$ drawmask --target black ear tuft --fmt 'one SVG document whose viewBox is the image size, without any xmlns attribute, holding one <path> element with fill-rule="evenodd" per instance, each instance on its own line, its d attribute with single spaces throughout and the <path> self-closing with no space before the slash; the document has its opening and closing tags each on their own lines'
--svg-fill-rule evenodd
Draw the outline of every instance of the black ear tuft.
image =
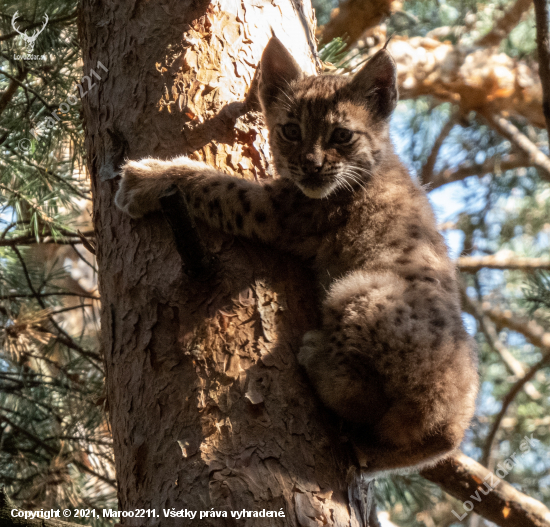
<svg viewBox="0 0 550 527">
<path fill-rule="evenodd" d="M 268 108 L 281 90 L 287 89 L 289 84 L 293 81 L 301 79 L 303 74 L 299 66 L 286 48 L 277 37 L 272 36 L 263 52 L 260 64 L 261 68 L 261 74 L 259 86 L 259 91 L 260 99 L 264 108 Z"/>
<path fill-rule="evenodd" d="M 358 96 L 366 100 L 368 106 L 377 117 L 381 119 L 387 119 L 391 114 L 395 108 L 398 99 L 397 78 L 397 71 L 395 63 L 389 52 L 384 47 L 374 55 L 366 64 L 363 68 L 356 73 L 349 86 L 351 90 L 355 91 L 355 96 Z"/>
</svg>

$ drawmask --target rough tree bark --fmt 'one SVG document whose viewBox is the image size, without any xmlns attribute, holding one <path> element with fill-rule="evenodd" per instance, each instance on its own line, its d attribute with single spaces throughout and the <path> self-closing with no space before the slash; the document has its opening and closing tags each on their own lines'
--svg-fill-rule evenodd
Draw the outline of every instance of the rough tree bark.
<svg viewBox="0 0 550 527">
<path fill-rule="evenodd" d="M 295 359 L 302 333 L 318 325 L 311 278 L 301 264 L 286 255 L 199 227 L 199 234 L 219 260 L 219 271 L 208 281 L 191 280 L 184 272 L 167 223 L 160 214 L 133 222 L 114 207 L 113 198 L 118 185 L 116 172 L 124 158 L 135 159 L 149 155 L 165 157 L 186 153 L 245 178 L 269 178 L 267 141 L 258 113 L 243 114 L 250 107 L 240 104 L 249 88 L 262 51 L 273 29 L 309 73 L 317 69 L 311 7 L 308 2 L 201 0 L 151 2 L 82 0 L 80 22 L 85 74 L 93 68 L 103 79 L 83 100 L 88 154 L 88 166 L 92 181 L 102 312 L 102 345 L 106 366 L 106 385 L 115 452 L 120 510 L 155 509 L 163 516 L 144 520 L 148 524 L 181 525 L 181 518 L 164 518 L 161 510 L 226 511 L 229 518 L 206 518 L 193 525 L 234 525 L 229 511 L 283 511 L 284 518 L 248 518 L 242 525 L 365 526 L 366 508 L 356 487 L 348 486 L 348 470 L 354 461 L 349 446 L 339 437 L 337 424 L 319 405 Z M 124 518 L 124 525 L 144 525 L 143 518 Z"/>
</svg>

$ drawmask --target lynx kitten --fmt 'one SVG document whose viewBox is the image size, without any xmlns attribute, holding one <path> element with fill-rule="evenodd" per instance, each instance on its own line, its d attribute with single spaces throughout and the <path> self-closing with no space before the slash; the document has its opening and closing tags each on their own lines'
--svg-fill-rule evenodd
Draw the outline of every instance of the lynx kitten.
<svg viewBox="0 0 550 527">
<path fill-rule="evenodd" d="M 216 228 L 267 243 L 299 255 L 312 264 L 324 292 L 322 327 L 305 335 L 298 357 L 323 403 L 343 418 L 366 472 L 408 470 L 433 464 L 459 446 L 473 413 L 478 383 L 474 347 L 463 326 L 455 272 L 424 191 L 413 181 L 395 153 L 389 135 L 389 118 L 397 102 L 396 67 L 387 50 L 378 51 L 355 76 L 305 76 L 281 42 L 273 36 L 262 55 L 259 95 L 267 126 L 274 163 L 279 178 L 261 184 L 225 175 L 205 164 L 182 157 L 166 161 L 150 158 L 126 163 L 115 203 L 134 219 L 160 207 L 158 198 L 175 182 L 186 196 L 192 214 Z"/>
</svg>

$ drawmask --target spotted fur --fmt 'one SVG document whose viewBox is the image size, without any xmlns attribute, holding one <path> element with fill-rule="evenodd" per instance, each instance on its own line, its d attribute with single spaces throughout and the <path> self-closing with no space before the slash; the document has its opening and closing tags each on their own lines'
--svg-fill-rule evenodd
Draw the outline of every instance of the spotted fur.
<svg viewBox="0 0 550 527">
<path fill-rule="evenodd" d="M 202 163 L 183 157 L 166 161 L 151 159 L 127 162 L 115 203 L 134 219 L 160 207 L 158 199 L 169 186 L 177 184 L 186 195 L 193 214 L 218 229 L 271 244 L 298 255 L 314 265 L 322 292 L 323 326 L 306 334 L 298 357 L 323 403 L 343 418 L 366 472 L 409 470 L 433 464 L 459 446 L 473 413 L 478 384 L 474 346 L 463 326 L 455 272 L 424 191 L 410 177 L 394 151 L 389 135 L 389 119 L 397 100 L 395 64 L 386 50 L 381 50 L 354 76 L 305 76 L 282 44 L 274 37 L 264 51 L 259 95 L 270 136 L 270 143 L 278 178 L 263 184 L 230 177 Z"/>
</svg>

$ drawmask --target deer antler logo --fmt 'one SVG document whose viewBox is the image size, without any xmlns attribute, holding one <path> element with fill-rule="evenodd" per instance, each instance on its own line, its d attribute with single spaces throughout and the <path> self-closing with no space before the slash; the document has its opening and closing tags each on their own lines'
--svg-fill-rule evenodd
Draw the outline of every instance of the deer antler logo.
<svg viewBox="0 0 550 527">
<path fill-rule="evenodd" d="M 44 15 L 45 19 L 43 26 L 39 29 L 35 30 L 32 36 L 27 35 L 26 31 L 23 33 L 16 27 L 15 22 L 18 16 L 18 11 L 16 11 L 12 18 L 12 26 L 16 32 L 20 34 L 27 43 L 27 51 L 29 54 L 33 52 L 35 42 L 39 34 L 43 31 L 47 24 L 49 19 L 47 14 Z"/>
</svg>

